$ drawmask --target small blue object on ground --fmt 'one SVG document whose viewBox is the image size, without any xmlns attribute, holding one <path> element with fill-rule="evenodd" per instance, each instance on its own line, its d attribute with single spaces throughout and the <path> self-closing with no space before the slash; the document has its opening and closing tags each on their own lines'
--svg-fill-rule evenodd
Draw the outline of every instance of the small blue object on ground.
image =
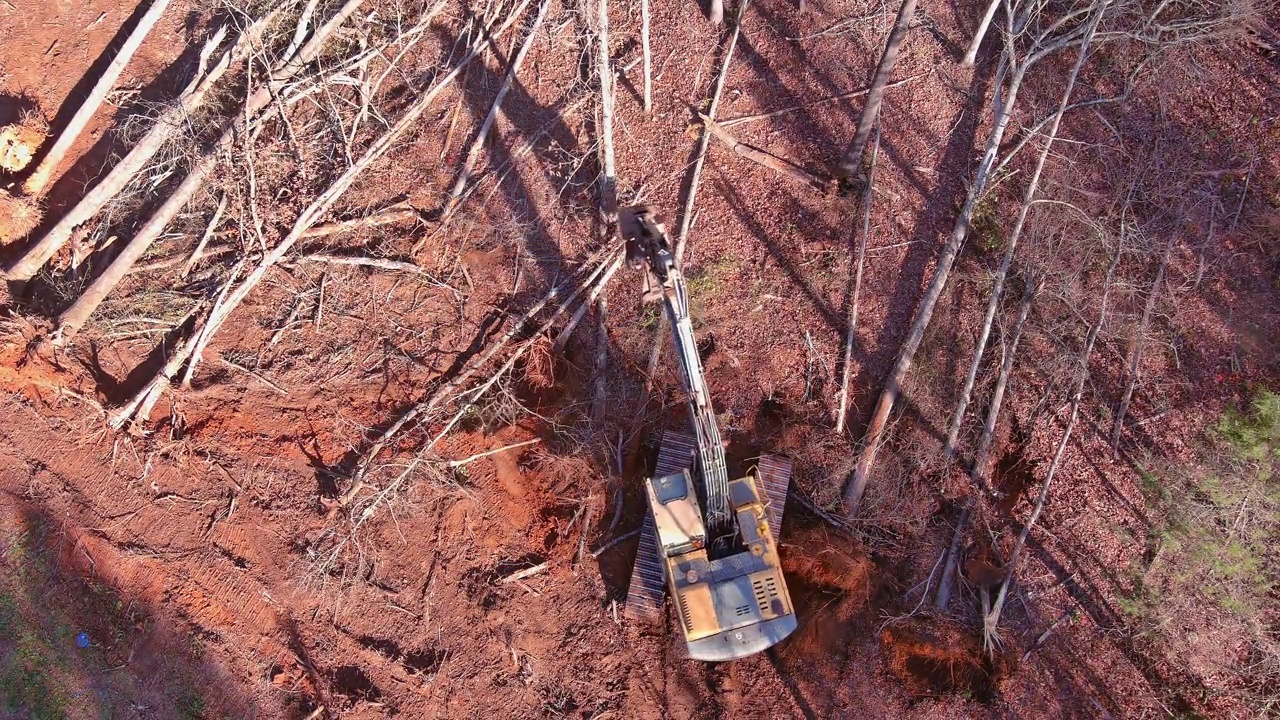
<svg viewBox="0 0 1280 720">
<path fill-rule="evenodd" d="M 90 643 L 90 639 L 88 633 L 80 632 L 76 637 L 76 643 L 78 648 L 83 649 L 88 647 Z"/>
</svg>

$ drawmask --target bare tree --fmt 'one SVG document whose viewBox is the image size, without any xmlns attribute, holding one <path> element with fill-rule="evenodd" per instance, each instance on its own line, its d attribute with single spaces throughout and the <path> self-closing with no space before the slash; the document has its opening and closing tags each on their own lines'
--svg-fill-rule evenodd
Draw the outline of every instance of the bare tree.
<svg viewBox="0 0 1280 720">
<path fill-rule="evenodd" d="M 1123 249 L 1126 217 L 1122 213 L 1120 233 L 1114 253 L 1103 282 L 1098 317 L 1089 330 L 1079 362 L 1068 418 L 1031 515 L 1019 534 L 1006 565 L 1003 579 L 995 601 L 989 611 L 984 612 L 983 625 L 984 645 L 991 653 L 1001 642 L 997 628 L 1000 616 L 1016 571 L 1019 560 L 1030 532 L 1043 510 L 1053 481 L 1060 466 L 1067 445 L 1078 417 L 1085 386 L 1089 376 L 1089 361 L 1099 333 L 1107 318 L 1107 305 L 1115 270 Z"/>
<path fill-rule="evenodd" d="M 1043 0 L 1028 2 L 1017 16 L 1007 19 L 1005 47 L 998 76 L 1008 78 L 1002 94 L 998 86 L 993 101 L 995 118 L 982 159 L 975 173 L 955 225 L 940 253 L 934 274 L 922 298 L 901 349 L 876 405 L 856 464 L 845 485 L 843 496 L 846 513 L 851 517 L 856 515 L 892 410 L 900 394 L 937 303 L 948 281 L 953 264 L 968 233 L 970 223 L 990 177 L 1020 89 L 1030 69 L 1055 52 L 1082 43 L 1087 35 L 1091 39 L 1098 22 L 1108 7 L 1110 0 L 1104 0 L 1090 7 L 1096 19 L 1082 27 L 1070 27 L 1057 34 L 1068 22 L 1061 18 L 1045 28 L 1029 29 L 1028 24 L 1044 7 Z M 1029 37 L 1027 49 L 1021 51 L 1016 44 L 1023 35 Z"/>
<path fill-rule="evenodd" d="M 1046 163 L 1058 134 L 1062 118 L 1069 104 L 1074 87 L 1088 54 L 1088 42 L 1081 46 L 1076 62 L 1065 83 L 1060 102 L 1050 122 L 1045 140 L 1023 193 L 1022 202 L 1001 263 L 995 275 L 984 320 L 961 394 L 951 420 L 943 452 L 944 467 L 951 462 L 963 419 L 967 409 L 990 335 L 993 321 L 1002 293 L 1006 277 L 1014 259 L 1019 242 L 1035 199 Z M 1101 18 L 1108 0 L 1104 0 L 1103 6 L 1094 17 L 1094 29 Z"/>
<path fill-rule="evenodd" d="M 269 82 L 259 87 L 251 93 L 239 112 L 226 122 L 218 139 L 206 147 L 197 158 L 186 176 L 105 269 L 76 301 L 59 318 L 58 343 L 65 343 L 70 341 L 103 301 L 129 272 L 186 204 L 193 198 L 217 164 L 219 152 L 230 147 L 235 136 L 237 127 L 248 129 L 251 119 L 259 115 L 272 101 L 274 84 L 293 77 L 308 63 L 317 57 L 323 44 L 358 8 L 366 0 L 349 0 L 290 57 L 276 66 Z M 431 12 L 438 12 L 442 4 L 437 4 Z"/>
<path fill-rule="evenodd" d="M 1113 450 L 1118 450 L 1124 424 L 1140 374 L 1141 357 L 1145 346 L 1150 323 L 1164 280 L 1165 271 L 1176 244 L 1176 236 L 1172 236 L 1164 249 L 1153 280 L 1139 321 L 1132 331 L 1128 356 L 1126 386 L 1116 412 L 1110 435 L 1110 444 Z"/>
<path fill-rule="evenodd" d="M 874 179 L 881 138 L 880 128 L 877 124 L 877 130 L 865 192 L 863 219 L 858 247 L 856 254 L 853 290 L 850 299 L 849 318 L 844 349 L 843 364 L 836 422 L 836 433 L 843 433 L 848 411 L 848 391 L 853 360 L 853 346 L 859 311 L 859 303 L 866 250 L 870 231 L 870 224 L 874 187 Z"/>
<path fill-rule="evenodd" d="M 21 256 L 3 273 L 6 280 L 29 281 L 55 253 L 65 245 L 77 227 L 91 219 L 126 188 L 146 165 L 179 130 L 188 116 L 202 105 L 212 88 L 231 66 L 243 60 L 275 15 L 274 11 L 251 24 L 239 37 L 234 45 L 223 53 L 216 62 L 204 69 L 210 55 L 222 39 L 220 34 L 215 34 L 206 45 L 202 53 L 200 66 L 191 82 L 174 103 L 157 117 L 148 131 L 111 170 Z"/>
<path fill-rule="evenodd" d="M 950 591 L 958 563 L 958 549 L 974 504 L 983 492 L 989 489 L 984 477 L 989 452 L 1008 383 L 1013 367 L 1024 325 L 1029 315 L 1036 296 L 1042 288 L 1045 280 L 1028 280 L 1019 310 L 993 391 L 984 426 L 970 474 L 971 484 L 970 494 L 955 530 L 948 554 L 948 558 L 935 599 L 935 609 L 944 610 L 949 600 Z"/>
<path fill-rule="evenodd" d="M 997 379 L 993 389 L 983 429 L 975 454 L 970 474 L 974 489 L 988 490 L 985 474 L 996 426 L 1024 326 L 1037 294 L 1043 286 L 1044 280 L 1028 280 L 1019 309 L 1019 314 L 1011 331 L 1008 343 Z"/>
<path fill-rule="evenodd" d="M 536 38 L 547 11 L 549 0 L 543 0 L 531 22 L 524 41 L 515 55 L 510 61 L 506 75 L 480 127 L 468 148 L 462 167 L 457 176 L 441 213 L 441 221 L 448 219 L 456 209 L 472 176 L 473 169 L 484 147 L 488 136 L 495 122 L 503 102 Z"/>
<path fill-rule="evenodd" d="M 975 62 L 977 53 L 983 39 L 998 8 L 1004 0 L 989 0 L 987 6 L 961 63 L 964 67 L 972 67 Z"/>
<path fill-rule="evenodd" d="M 839 167 L 841 175 L 851 178 L 862 176 L 862 157 L 872 129 L 876 123 L 885 90 L 897 60 L 899 50 L 914 17 L 917 0 L 903 0 L 892 28 L 886 41 L 885 48 L 874 74 L 855 133 L 854 139 L 841 160 Z"/>
</svg>

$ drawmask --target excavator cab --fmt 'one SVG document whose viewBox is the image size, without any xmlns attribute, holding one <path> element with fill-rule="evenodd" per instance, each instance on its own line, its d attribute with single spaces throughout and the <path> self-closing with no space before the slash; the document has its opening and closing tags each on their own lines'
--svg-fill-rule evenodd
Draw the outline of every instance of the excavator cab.
<svg viewBox="0 0 1280 720">
<path fill-rule="evenodd" d="M 650 208 L 642 207 L 621 210 L 620 228 L 626 240 L 628 261 L 634 267 L 647 269 L 645 299 L 662 299 L 672 326 L 687 395 L 694 434 L 665 433 L 654 475 L 644 483 L 649 512 L 644 523 L 626 605 L 627 616 L 639 622 L 661 620 L 665 593 L 670 595 L 692 659 L 720 662 L 746 657 L 775 645 L 796 629 L 797 622 L 780 564 L 775 533 L 779 531 L 789 483 L 790 463 L 784 458 L 763 454 L 746 476 L 728 481 L 724 453 L 689 318 L 685 282 L 674 262 L 665 230 Z"/>
<path fill-rule="evenodd" d="M 769 648 L 796 630 L 797 623 L 780 566 L 777 549 L 754 478 L 749 476 L 730 482 L 730 498 L 741 534 L 739 551 L 711 559 L 706 544 L 706 533 L 688 469 L 679 473 L 651 479 L 645 483 L 662 572 L 685 636 L 690 658 L 718 662 L 741 658 Z"/>
</svg>

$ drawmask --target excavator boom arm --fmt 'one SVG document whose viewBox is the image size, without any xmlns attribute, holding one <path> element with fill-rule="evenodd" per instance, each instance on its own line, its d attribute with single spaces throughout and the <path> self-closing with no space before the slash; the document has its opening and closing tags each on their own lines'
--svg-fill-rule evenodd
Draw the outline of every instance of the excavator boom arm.
<svg viewBox="0 0 1280 720">
<path fill-rule="evenodd" d="M 664 229 L 647 209 L 641 208 L 626 213 L 622 219 L 624 236 L 628 238 L 628 258 L 634 267 L 647 267 L 652 281 L 657 284 L 671 325 L 685 389 L 688 395 L 688 408 L 697 443 L 697 460 L 705 495 L 705 519 L 709 534 L 713 540 L 731 535 L 735 533 L 729 498 L 729 482 L 724 450 L 692 327 L 687 288 L 682 272 L 675 264 L 673 252 Z"/>
</svg>

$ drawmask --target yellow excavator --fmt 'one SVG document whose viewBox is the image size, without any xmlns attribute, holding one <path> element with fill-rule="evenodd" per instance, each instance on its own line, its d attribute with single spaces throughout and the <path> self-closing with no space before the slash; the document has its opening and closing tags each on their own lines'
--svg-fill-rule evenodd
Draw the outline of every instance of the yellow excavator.
<svg viewBox="0 0 1280 720">
<path fill-rule="evenodd" d="M 648 205 L 620 209 L 619 228 L 626 243 L 628 264 L 646 272 L 646 300 L 661 300 L 672 327 L 693 433 L 663 433 L 654 475 L 644 483 L 648 505 L 626 603 L 626 616 L 636 622 L 659 622 L 664 615 L 664 595 L 669 593 L 692 659 L 714 662 L 728 661 L 758 653 L 780 642 L 796 629 L 797 621 L 780 565 L 777 543 L 790 477 L 790 461 L 780 456 L 760 455 L 741 479 L 729 480 L 726 459 L 692 327 L 686 283 L 677 265 L 666 229 Z"/>
</svg>

